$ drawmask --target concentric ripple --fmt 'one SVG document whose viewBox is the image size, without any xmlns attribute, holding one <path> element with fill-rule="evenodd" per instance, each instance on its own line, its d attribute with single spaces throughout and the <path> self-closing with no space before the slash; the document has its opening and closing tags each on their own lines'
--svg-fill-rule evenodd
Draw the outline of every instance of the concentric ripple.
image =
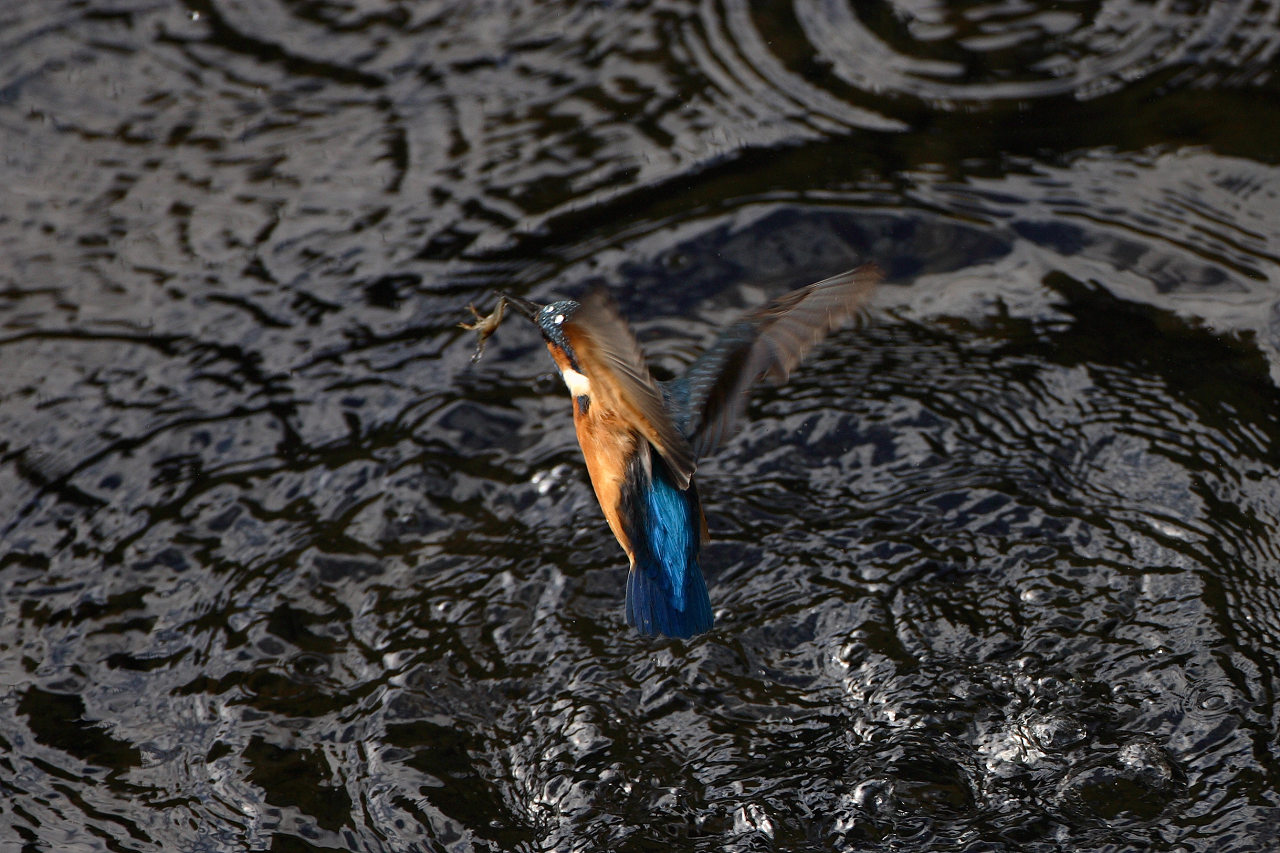
<svg viewBox="0 0 1280 853">
<path fill-rule="evenodd" d="M 1280 6 L 1273 2 L 1177 3 L 1167 0 L 1096 3 L 992 2 L 950 4 L 931 2 L 851 2 L 843 0 L 796 0 L 789 18 L 769 17 L 768 24 L 779 43 L 856 91 L 891 97 L 910 96 L 947 109 L 983 103 L 1023 101 L 1066 94 L 1079 99 L 1091 99 L 1156 75 L 1186 73 L 1179 83 L 1232 81 L 1233 85 L 1267 80 L 1280 44 Z M 795 26 L 793 32 L 776 33 L 778 24 Z"/>
<path fill-rule="evenodd" d="M 1280 169 L 1276 2 L 601 1 L 54 0 L 8 4 L 0 16 L 0 832 L 0 849 L 477 851 L 590 850 L 1256 850 L 1280 845 L 1280 534 Z M 608 285 L 663 376 L 684 367 L 727 320 L 785 290 L 871 259 L 889 272 L 870 321 L 828 338 L 784 387 L 754 394 L 745 428 L 697 470 L 712 539 L 703 554 L 718 626 L 688 643 L 638 638 L 621 617 L 626 560 L 603 522 L 574 438 L 570 404 L 534 330 L 516 317 L 473 362 L 474 337 L 455 325 L 500 289 L 542 299 Z"/>
</svg>

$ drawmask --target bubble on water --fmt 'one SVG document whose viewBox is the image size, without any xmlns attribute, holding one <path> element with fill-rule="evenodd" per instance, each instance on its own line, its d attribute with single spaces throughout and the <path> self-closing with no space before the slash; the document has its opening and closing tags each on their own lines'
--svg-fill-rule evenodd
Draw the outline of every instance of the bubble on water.
<svg viewBox="0 0 1280 853">
<path fill-rule="evenodd" d="M 1233 686 L 1223 679 L 1209 677 L 1201 679 L 1189 678 L 1182 700 L 1183 709 L 1189 717 L 1200 720 L 1212 720 L 1230 713 L 1237 709 L 1237 694 Z"/>
</svg>

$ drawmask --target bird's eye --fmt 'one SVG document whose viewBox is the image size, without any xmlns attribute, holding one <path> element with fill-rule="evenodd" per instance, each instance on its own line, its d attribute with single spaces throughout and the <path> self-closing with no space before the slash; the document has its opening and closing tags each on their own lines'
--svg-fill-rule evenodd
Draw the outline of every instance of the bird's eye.
<svg viewBox="0 0 1280 853">
<path fill-rule="evenodd" d="M 552 318 L 552 322 L 557 325 L 559 325 L 563 323 L 566 317 L 562 314 L 557 314 Z"/>
</svg>

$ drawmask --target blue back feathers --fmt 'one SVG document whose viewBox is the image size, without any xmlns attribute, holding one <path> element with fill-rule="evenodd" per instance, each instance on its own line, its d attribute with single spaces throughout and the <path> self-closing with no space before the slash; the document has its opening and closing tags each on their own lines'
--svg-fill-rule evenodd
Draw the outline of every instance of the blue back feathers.
<svg viewBox="0 0 1280 853">
<path fill-rule="evenodd" d="M 624 492 L 624 514 L 636 562 L 628 576 L 626 595 L 627 622 L 643 635 L 662 635 L 685 638 L 710 630 L 713 623 L 710 601 L 698 560 L 702 527 L 700 503 L 694 485 L 683 491 L 675 485 L 664 461 L 656 452 L 651 452 L 652 479 L 646 476 L 638 460 L 634 460 Z"/>
</svg>

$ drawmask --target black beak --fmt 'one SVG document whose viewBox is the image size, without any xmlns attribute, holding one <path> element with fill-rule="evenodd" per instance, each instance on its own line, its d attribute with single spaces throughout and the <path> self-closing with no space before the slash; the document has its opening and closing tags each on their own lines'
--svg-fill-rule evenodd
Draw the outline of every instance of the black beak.
<svg viewBox="0 0 1280 853">
<path fill-rule="evenodd" d="M 536 316 L 543 306 L 531 301 L 505 293 L 501 294 L 507 303 L 515 307 L 531 321 L 535 321 Z"/>
</svg>

